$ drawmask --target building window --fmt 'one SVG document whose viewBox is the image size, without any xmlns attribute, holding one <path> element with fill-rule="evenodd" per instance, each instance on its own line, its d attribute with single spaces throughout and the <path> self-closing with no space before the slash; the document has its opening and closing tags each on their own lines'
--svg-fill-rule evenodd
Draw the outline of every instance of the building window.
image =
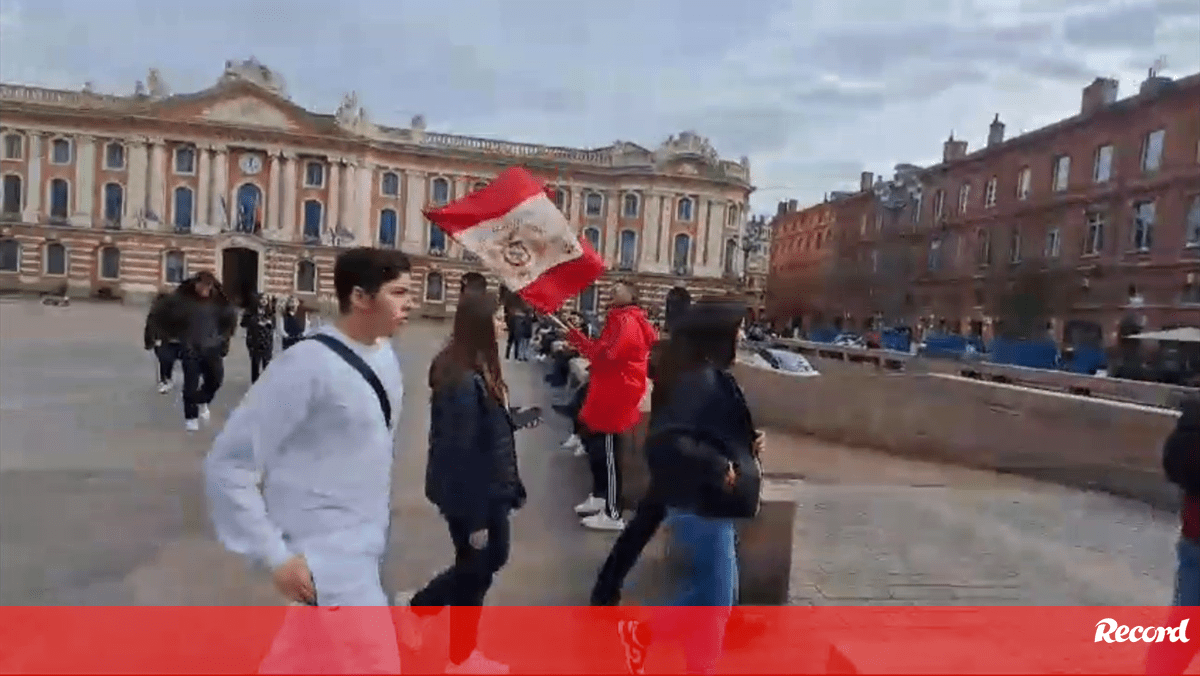
<svg viewBox="0 0 1200 676">
<path fill-rule="evenodd" d="M 385 172 L 381 178 L 381 193 L 385 196 L 398 196 L 400 187 L 399 176 L 393 172 Z"/>
<path fill-rule="evenodd" d="M 448 203 L 450 199 L 450 186 L 447 179 L 438 177 L 432 180 L 431 185 L 431 194 L 432 202 L 436 205 L 443 205 Z"/>
<path fill-rule="evenodd" d="M 22 249 L 21 245 L 16 239 L 8 239 L 0 240 L 0 271 L 9 272 L 19 272 L 20 268 Z"/>
<path fill-rule="evenodd" d="M 677 275 L 686 275 L 689 273 L 691 257 L 691 239 L 689 235 L 684 233 L 680 233 L 675 236 L 674 241 L 672 261 L 672 272 Z"/>
<path fill-rule="evenodd" d="M 67 254 L 66 247 L 62 244 L 58 242 L 51 242 L 46 245 L 45 252 L 45 274 L 49 276 L 65 276 L 67 273 Z"/>
<path fill-rule="evenodd" d="M 304 240 L 308 243 L 319 242 L 321 239 L 323 215 L 323 205 L 319 200 L 309 199 L 304 202 L 303 209 L 303 234 Z"/>
<path fill-rule="evenodd" d="M 1069 184 L 1070 168 L 1071 165 L 1070 156 L 1064 155 L 1056 157 L 1054 161 L 1053 178 L 1053 188 L 1055 192 L 1062 192 L 1067 190 Z"/>
<path fill-rule="evenodd" d="M 194 193 L 189 187 L 181 186 L 176 188 L 174 192 L 173 209 L 173 224 L 177 232 L 190 232 L 193 223 L 194 207 Z"/>
<path fill-rule="evenodd" d="M 1022 259 L 1022 238 L 1019 228 L 1013 228 L 1011 232 L 1010 243 L 1010 263 L 1015 264 L 1019 263 Z"/>
<path fill-rule="evenodd" d="M 939 238 L 935 238 L 930 242 L 928 255 L 927 266 L 930 271 L 939 270 L 941 264 L 940 255 L 941 254 L 942 242 Z"/>
<path fill-rule="evenodd" d="M 123 145 L 117 142 L 109 142 L 105 148 L 105 167 L 109 170 L 121 170 L 125 168 L 125 150 Z"/>
<path fill-rule="evenodd" d="M 1104 233 L 1106 222 L 1106 218 L 1104 214 L 1100 212 L 1089 212 L 1087 216 L 1087 225 L 1083 253 L 1086 255 L 1097 255 L 1103 250 L 1104 240 Z"/>
<path fill-rule="evenodd" d="M 1048 230 L 1047 234 L 1044 254 L 1048 258 L 1058 258 L 1061 253 L 1061 234 L 1059 228 L 1055 227 Z"/>
<path fill-rule="evenodd" d="M 123 185 L 116 183 L 107 183 L 104 187 L 104 217 L 106 224 L 110 227 L 119 227 L 123 213 Z"/>
<path fill-rule="evenodd" d="M 118 280 L 120 277 L 121 265 L 121 252 L 116 246 L 105 246 L 100 251 L 100 261 L 99 278 L 107 280 Z"/>
<path fill-rule="evenodd" d="M 989 208 L 994 207 L 996 203 L 997 181 L 997 177 L 992 177 L 987 183 L 985 189 L 984 204 L 985 208 Z"/>
<path fill-rule="evenodd" d="M 1195 195 L 1192 199 L 1186 218 L 1186 234 L 1185 245 L 1190 248 L 1200 247 L 1200 195 Z"/>
<path fill-rule="evenodd" d="M 678 200 L 677 205 L 677 219 L 681 221 L 693 221 L 694 212 L 693 214 L 694 203 L 690 198 L 684 197 Z"/>
<path fill-rule="evenodd" d="M 1114 153 L 1114 148 L 1111 144 L 1102 146 L 1097 149 L 1094 164 L 1093 178 L 1095 183 L 1103 183 L 1108 182 L 1111 178 Z"/>
<path fill-rule="evenodd" d="M 325 166 L 322 162 L 314 161 L 310 161 L 305 163 L 304 187 L 309 188 L 323 188 L 325 183 Z"/>
<path fill-rule="evenodd" d="M 1200 304 L 1200 283 L 1185 283 L 1182 291 L 1180 300 L 1182 304 Z"/>
<path fill-rule="evenodd" d="M 586 240 L 596 252 L 601 251 L 600 236 L 600 232 L 597 228 L 589 227 L 584 229 L 584 236 Z"/>
<path fill-rule="evenodd" d="M 724 251 L 723 266 L 725 275 L 732 275 L 736 274 L 737 250 L 737 241 L 733 239 L 729 239 L 725 241 Z"/>
<path fill-rule="evenodd" d="M 175 158 L 174 162 L 176 174 L 187 175 L 195 174 L 196 154 L 195 148 L 188 146 L 184 146 L 175 148 Z"/>
<path fill-rule="evenodd" d="M 987 230 L 981 229 L 977 233 L 977 264 L 981 266 L 987 266 L 991 264 L 990 234 Z"/>
<path fill-rule="evenodd" d="M 9 134 L 4 136 L 4 159 L 13 160 L 19 160 L 23 158 L 23 137 L 18 134 Z"/>
<path fill-rule="evenodd" d="M 1151 250 L 1153 242 L 1153 230 L 1156 218 L 1156 201 L 1141 201 L 1133 204 L 1134 218 L 1133 228 L 1131 233 L 1132 239 L 1131 245 L 1136 252 L 1147 252 Z"/>
<path fill-rule="evenodd" d="M 635 268 L 637 248 L 637 233 L 632 230 L 623 230 L 620 235 L 619 248 L 619 265 L 620 269 L 629 271 Z"/>
<path fill-rule="evenodd" d="M 169 284 L 178 284 L 183 282 L 187 278 L 185 254 L 181 251 L 176 250 L 167 252 L 164 256 L 163 275 L 165 282 Z"/>
<path fill-rule="evenodd" d="M 51 181 L 50 188 L 50 218 L 62 220 L 68 218 L 70 203 L 70 187 L 67 181 L 63 179 L 56 178 Z"/>
<path fill-rule="evenodd" d="M 560 211 L 564 211 L 566 206 L 566 194 L 562 189 L 556 188 L 553 192 L 553 200 L 555 205 Z"/>
<path fill-rule="evenodd" d="M 1161 129 L 1150 132 L 1146 136 L 1143 145 L 1141 167 L 1144 172 L 1152 172 L 1157 171 L 1161 168 L 1165 137 L 1165 130 Z"/>
<path fill-rule="evenodd" d="M 919 223 L 922 214 L 923 202 L 923 194 L 918 193 L 914 198 L 911 204 L 912 205 L 911 216 L 911 222 L 915 224 Z"/>
<path fill-rule="evenodd" d="M 959 214 L 966 213 L 968 208 L 971 190 L 971 185 L 968 183 L 964 183 L 960 188 L 959 192 L 958 207 Z"/>
<path fill-rule="evenodd" d="M 262 211 L 263 197 L 261 189 L 253 183 L 245 183 L 238 188 L 237 195 L 237 231 L 245 233 L 256 233 L 261 230 L 262 222 Z"/>
<path fill-rule="evenodd" d="M 4 214 L 11 215 L 20 214 L 23 203 L 23 182 L 21 176 L 14 174 L 8 174 L 3 177 L 3 194 L 2 211 Z"/>
<path fill-rule="evenodd" d="M 1017 188 L 1017 196 L 1019 200 L 1027 200 L 1031 193 L 1031 186 L 1032 176 L 1030 167 L 1026 167 L 1021 169 L 1018 175 Z"/>
<path fill-rule="evenodd" d="M 435 224 L 429 223 L 429 243 L 428 250 L 430 255 L 443 256 L 446 254 L 446 234 Z"/>
<path fill-rule="evenodd" d="M 639 214 L 639 199 L 637 194 L 631 193 L 627 193 L 623 198 L 623 216 L 626 218 L 637 218 Z"/>
<path fill-rule="evenodd" d="M 394 248 L 396 246 L 398 223 L 397 211 L 390 209 L 385 209 L 380 212 L 379 229 L 379 242 L 381 246 Z"/>
<path fill-rule="evenodd" d="M 937 221 L 941 220 L 944 215 L 945 199 L 945 194 L 943 190 L 939 189 L 935 193 L 933 209 L 934 209 L 934 220 Z"/>
<path fill-rule="evenodd" d="M 590 313 L 596 313 L 598 310 L 598 293 L 596 285 L 594 284 L 587 287 L 579 296 L 579 307 L 581 312 Z"/>
<path fill-rule="evenodd" d="M 737 204 L 730 204 L 728 211 L 727 225 L 732 226 L 738 225 L 740 210 Z"/>
<path fill-rule="evenodd" d="M 426 275 L 425 294 L 425 300 L 428 302 L 442 302 L 444 298 L 444 280 L 442 274 L 436 271 L 431 271 Z"/>
<path fill-rule="evenodd" d="M 70 164 L 72 160 L 72 144 L 70 140 L 61 138 L 52 140 L 51 149 L 51 162 L 54 164 Z"/>
<path fill-rule="evenodd" d="M 317 287 L 317 268 L 314 262 L 306 259 L 302 259 L 297 263 L 296 270 L 295 288 L 297 292 L 308 293 L 316 293 Z"/>
<path fill-rule="evenodd" d="M 591 217 L 600 216 L 603 211 L 603 196 L 597 193 L 587 193 L 585 200 L 585 215 Z"/>
</svg>

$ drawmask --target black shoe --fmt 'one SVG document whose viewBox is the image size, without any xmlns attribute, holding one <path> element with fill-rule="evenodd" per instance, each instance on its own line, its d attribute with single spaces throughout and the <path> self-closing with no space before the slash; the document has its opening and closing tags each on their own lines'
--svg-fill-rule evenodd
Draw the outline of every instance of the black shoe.
<svg viewBox="0 0 1200 676">
<path fill-rule="evenodd" d="M 617 623 L 617 630 L 624 652 L 624 657 L 627 670 L 632 674 L 643 674 L 649 641 L 645 635 L 648 631 L 639 620 L 624 620 Z"/>
</svg>

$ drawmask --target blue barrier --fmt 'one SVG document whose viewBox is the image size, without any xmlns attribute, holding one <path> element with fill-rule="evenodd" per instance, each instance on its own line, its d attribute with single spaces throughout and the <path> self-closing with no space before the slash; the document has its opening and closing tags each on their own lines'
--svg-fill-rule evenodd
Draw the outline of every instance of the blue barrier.
<svg viewBox="0 0 1200 676">
<path fill-rule="evenodd" d="M 988 351 L 988 361 L 995 364 L 1019 366 L 1029 368 L 1053 370 L 1058 369 L 1061 363 L 1057 345 L 1051 340 L 1032 341 L 1024 340 L 1010 340 L 996 337 L 992 342 Z"/>
<path fill-rule="evenodd" d="M 1103 349 L 1095 347 L 1086 347 L 1076 346 L 1072 357 L 1063 363 L 1063 370 L 1073 373 L 1090 375 L 1094 375 L 1097 371 L 1107 369 L 1107 358 Z"/>
</svg>

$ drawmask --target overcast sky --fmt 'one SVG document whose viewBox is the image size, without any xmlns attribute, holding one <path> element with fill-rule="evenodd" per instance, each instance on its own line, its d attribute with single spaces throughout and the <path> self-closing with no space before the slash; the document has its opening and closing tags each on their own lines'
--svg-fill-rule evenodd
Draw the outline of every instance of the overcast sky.
<svg viewBox="0 0 1200 676">
<path fill-rule="evenodd" d="M 1165 57 L 1167 75 L 1179 77 L 1200 70 L 1200 3 L 1196 0 L 695 0 L 446 0 L 442 2 L 269 0 L 0 0 L 0 75 L 4 81 L 74 88 L 91 79 L 99 90 L 127 93 L 156 66 L 176 93 L 212 86 L 227 60 L 254 57 L 285 76 L 294 101 L 307 108 L 332 113 L 347 90 L 356 89 L 374 121 L 403 126 L 416 114 L 425 114 L 430 130 L 581 147 L 603 146 L 620 138 L 653 148 L 669 135 L 689 128 L 709 138 L 723 157 L 750 156 L 757 211 L 770 212 L 779 199 L 818 201 L 830 190 L 855 188 L 860 170 L 888 173 L 897 162 L 928 163 L 939 160 L 941 144 L 951 130 L 977 148 L 995 112 L 1015 134 L 1078 112 L 1079 90 L 1098 75 L 1119 77 L 1122 97 L 1133 92 L 1156 58 Z"/>
</svg>

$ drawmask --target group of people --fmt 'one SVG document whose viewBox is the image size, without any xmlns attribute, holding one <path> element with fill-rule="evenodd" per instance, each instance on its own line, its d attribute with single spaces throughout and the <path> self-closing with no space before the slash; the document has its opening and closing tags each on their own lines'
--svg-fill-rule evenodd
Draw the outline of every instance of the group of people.
<svg viewBox="0 0 1200 676">
<path fill-rule="evenodd" d="M 175 364 L 181 364 L 183 376 L 181 391 L 186 431 L 198 431 L 201 422 L 211 419 L 209 405 L 224 382 L 224 361 L 239 323 L 244 330 L 252 381 L 256 381 L 273 357 L 277 333 L 285 350 L 302 338 L 308 329 L 307 309 L 296 298 L 288 298 L 280 313 L 277 299 L 269 294 L 253 295 L 247 299 L 239 321 L 237 308 L 212 272 L 202 271 L 184 281 L 172 292 L 159 294 L 151 305 L 144 325 L 144 348 L 153 351 L 157 361 L 157 389 L 160 394 L 172 392 Z"/>
</svg>

